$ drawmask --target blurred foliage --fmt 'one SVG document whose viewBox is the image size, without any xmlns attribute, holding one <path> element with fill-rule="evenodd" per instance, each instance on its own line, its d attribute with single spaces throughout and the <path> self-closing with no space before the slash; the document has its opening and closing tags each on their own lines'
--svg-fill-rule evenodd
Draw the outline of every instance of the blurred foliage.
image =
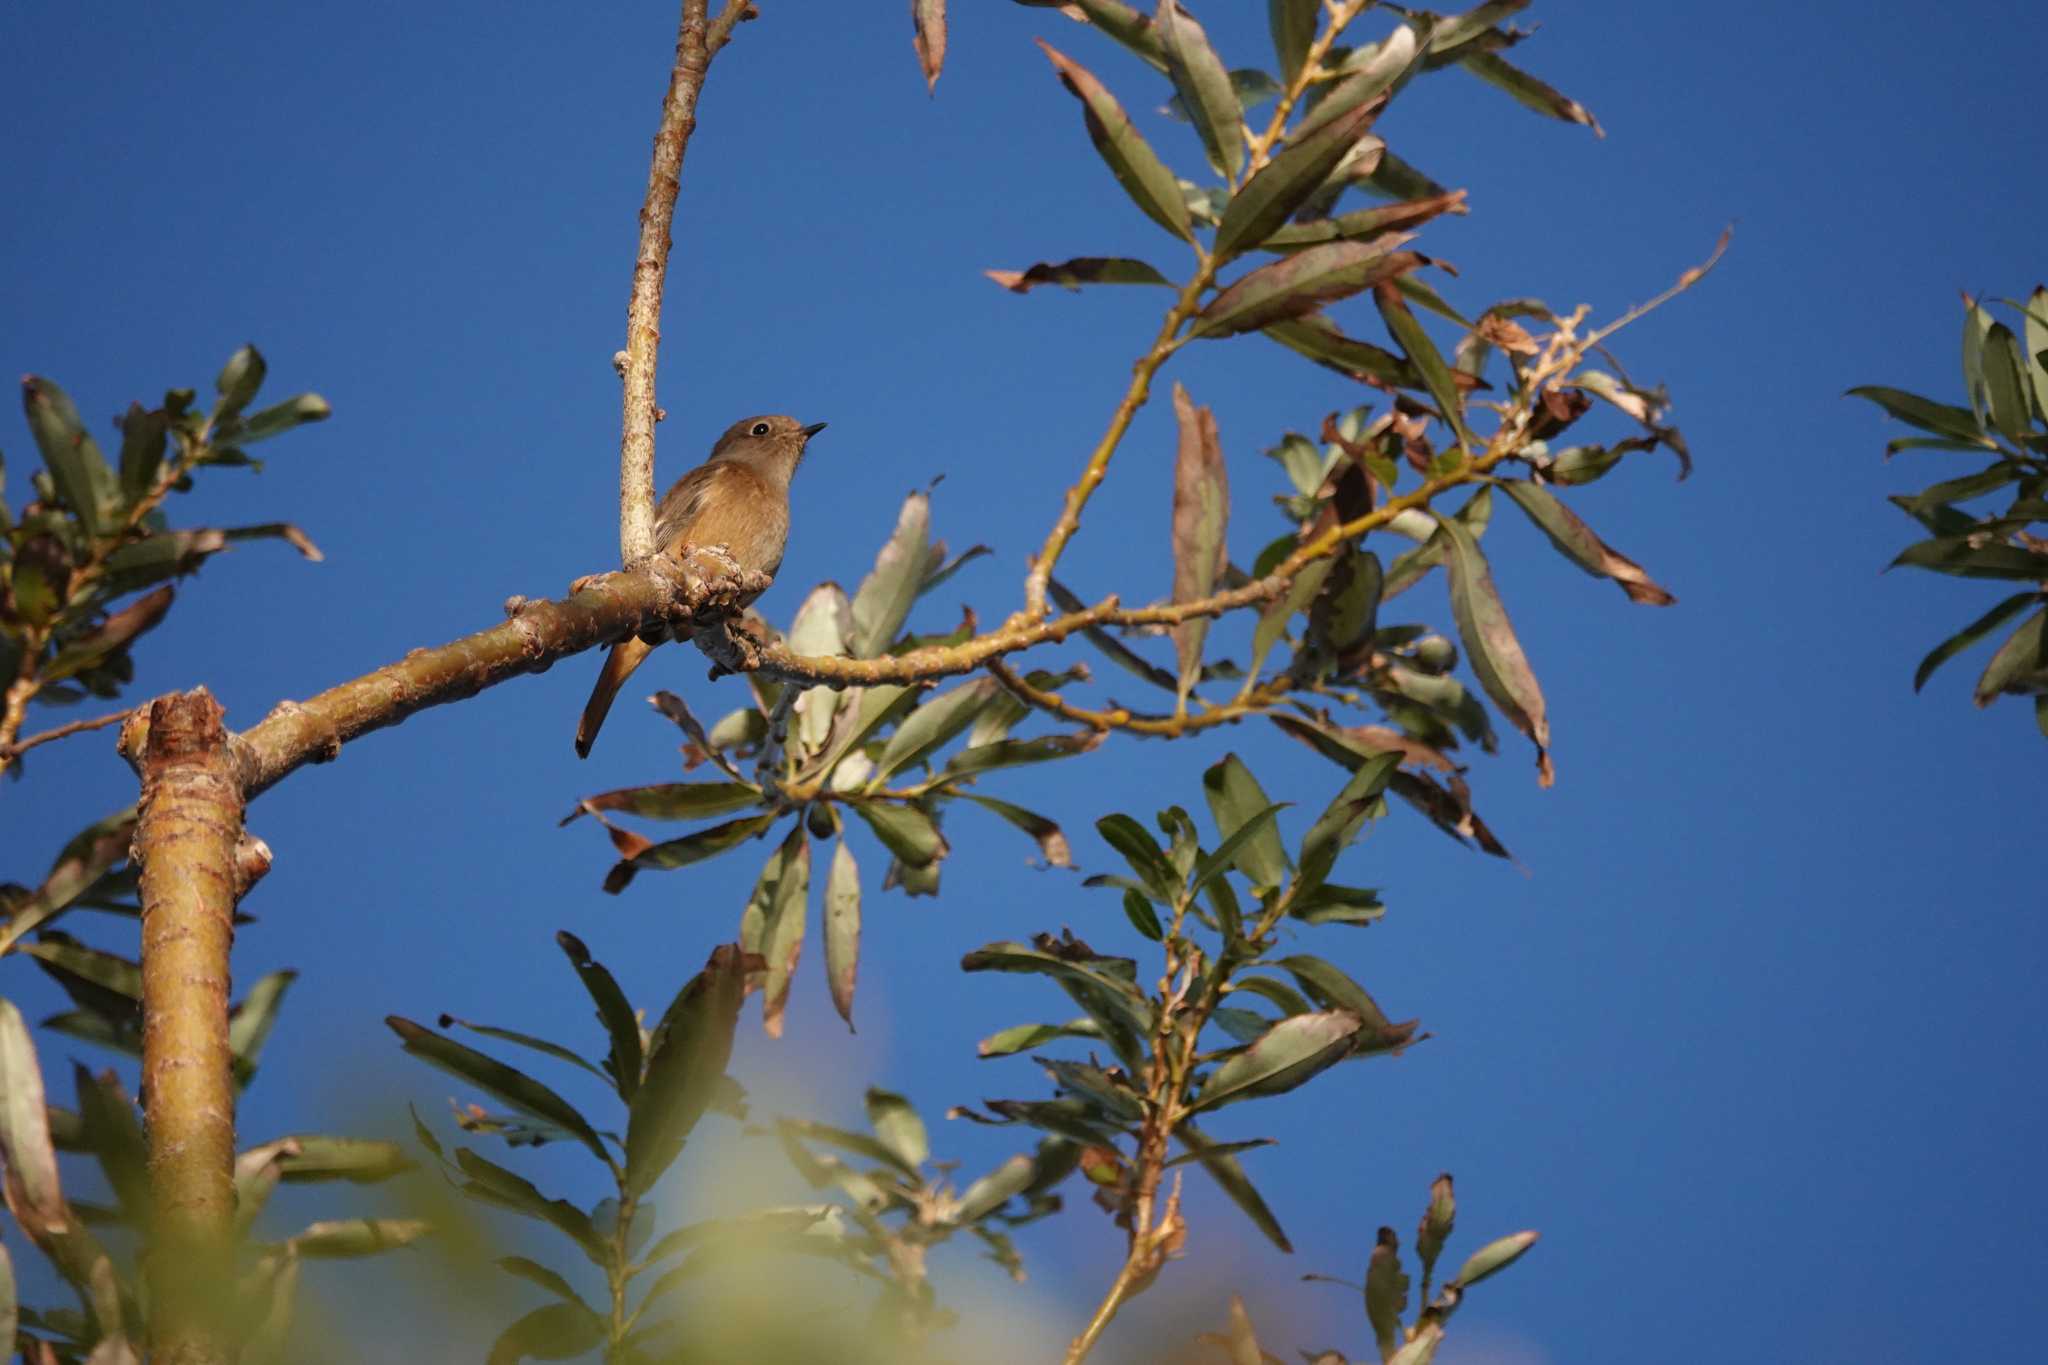
<svg viewBox="0 0 2048 1365">
<path fill-rule="evenodd" d="M 73 1064 L 74 1110 L 48 1103 L 43 1072 L 19 1009 L 0 998 L 0 1157 L 5 1157 L 5 1202 L 20 1231 L 77 1299 L 76 1306 L 23 1304 L 13 1268 L 0 1248 L 0 1333 L 27 1362 L 101 1365 L 142 1360 L 149 1332 L 150 1299 L 139 1270 L 152 1216 L 147 1144 L 138 1107 L 115 1073 Z M 221 1286 L 221 1301 L 213 1307 L 250 1365 L 289 1359 L 286 1347 L 303 1261 L 361 1258 L 410 1245 L 428 1230 L 419 1219 L 353 1215 L 317 1221 L 280 1240 L 260 1236 L 256 1226 L 278 1184 L 377 1183 L 410 1169 L 413 1163 L 394 1142 L 300 1133 L 242 1150 L 234 1167 L 236 1283 Z M 136 966 L 56 935 L 27 947 L 80 1007 L 43 1023 L 45 1027 L 125 1052 L 139 1051 Z M 248 1085 L 292 973 L 261 979 L 234 1011 L 231 1027 L 238 1079 Z M 101 1203 L 66 1195 L 65 1186 L 92 1182 L 85 1157 L 112 1198 Z M 60 1171 L 59 1152 L 82 1158 L 66 1173 Z"/>
<path fill-rule="evenodd" d="M 561 1273 L 523 1255 L 498 1258 L 499 1269 L 549 1291 L 552 1300 L 504 1327 L 489 1355 L 492 1362 L 564 1358 L 602 1346 L 608 1361 L 696 1360 L 704 1344 L 688 1307 L 708 1276 L 731 1266 L 792 1257 L 820 1259 L 880 1288 L 872 1325 L 897 1359 L 950 1318 L 938 1305 L 925 1271 L 926 1250 L 966 1231 L 1017 1279 L 1023 1270 L 1008 1231 L 1060 1209 L 1054 1189 L 1077 1166 L 1075 1144 L 1051 1140 L 956 1189 L 947 1163 L 933 1163 L 925 1124 L 904 1097 L 873 1088 L 866 1095 L 871 1133 L 854 1132 L 804 1118 L 782 1117 L 746 1132 L 775 1144 L 810 1186 L 831 1191 L 832 1200 L 685 1223 L 657 1236 L 648 1197 L 710 1111 L 744 1120 L 746 1093 L 725 1071 L 747 979 L 765 969 L 761 958 L 730 944 L 716 948 L 703 971 L 684 985 L 653 1029 L 644 1028 L 611 973 L 566 931 L 556 937 L 594 1006 L 608 1046 L 597 1061 L 544 1038 L 443 1015 L 438 1022 L 535 1053 L 605 1079 L 623 1108 L 623 1123 L 601 1130 L 545 1082 L 450 1037 L 395 1015 L 387 1021 L 409 1053 L 449 1072 L 506 1107 L 457 1106 L 456 1121 L 466 1133 L 496 1138 L 513 1148 L 572 1142 L 605 1167 L 615 1191 L 589 1210 L 546 1195 L 529 1180 L 468 1146 L 449 1150 L 415 1114 L 416 1137 L 461 1195 L 549 1225 L 604 1276 L 604 1293 L 595 1306 Z"/>
<path fill-rule="evenodd" d="M 2013 314 L 2014 326 L 1998 320 L 1976 299 L 1964 296 L 1962 366 L 1967 406 L 1952 405 L 1893 388 L 1867 385 L 1849 390 L 1926 435 L 1896 438 L 1886 445 L 1886 458 L 1907 451 L 1942 451 L 1989 458 L 1976 472 L 1945 478 L 1912 495 L 1894 495 L 1889 499 L 1930 534 L 1901 551 L 1892 563 L 1949 575 L 2026 584 L 1926 654 L 1913 677 L 1916 693 L 1942 664 L 2024 616 L 1993 653 L 1973 689 L 1974 704 L 1983 708 L 2002 695 L 2031 696 L 2039 729 L 2048 737 L 2048 538 L 2037 529 L 2048 522 L 2048 287 L 2037 287 L 2026 301 L 1996 300 Z M 1984 501 L 2009 489 L 2011 499 L 2002 507 Z"/>
</svg>

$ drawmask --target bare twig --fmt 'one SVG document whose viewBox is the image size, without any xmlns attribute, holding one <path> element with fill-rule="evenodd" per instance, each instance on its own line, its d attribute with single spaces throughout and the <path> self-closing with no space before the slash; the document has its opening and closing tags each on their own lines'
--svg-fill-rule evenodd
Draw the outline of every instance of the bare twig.
<svg viewBox="0 0 2048 1365">
<path fill-rule="evenodd" d="M 0 758 L 12 759 L 32 748 L 79 733 L 103 728 L 120 723 L 133 713 L 135 707 L 119 712 L 87 720 L 73 721 L 15 742 L 0 745 Z"/>
<path fill-rule="evenodd" d="M 630 567 L 647 559 L 654 551 L 654 427 L 659 418 L 655 388 L 663 294 L 683 158 L 696 124 L 696 104 L 712 57 L 728 41 L 736 24 L 756 13 L 750 0 L 728 0 L 715 20 L 708 19 L 708 0 L 683 0 L 674 65 L 653 147 L 647 191 L 640 215 L 640 231 L 629 302 L 627 344 L 618 361 L 622 384 L 622 433 L 620 463 L 620 543 L 622 563 Z"/>
</svg>

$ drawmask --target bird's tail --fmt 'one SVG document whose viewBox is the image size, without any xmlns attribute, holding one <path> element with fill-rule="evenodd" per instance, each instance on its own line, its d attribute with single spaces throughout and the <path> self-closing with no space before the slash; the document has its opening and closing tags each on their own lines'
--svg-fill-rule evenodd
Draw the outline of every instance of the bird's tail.
<svg viewBox="0 0 2048 1365">
<path fill-rule="evenodd" d="M 575 740 L 575 747 L 579 758 L 587 756 L 619 690 L 652 650 L 651 646 L 636 638 L 628 638 L 613 647 L 581 715 Z"/>
</svg>

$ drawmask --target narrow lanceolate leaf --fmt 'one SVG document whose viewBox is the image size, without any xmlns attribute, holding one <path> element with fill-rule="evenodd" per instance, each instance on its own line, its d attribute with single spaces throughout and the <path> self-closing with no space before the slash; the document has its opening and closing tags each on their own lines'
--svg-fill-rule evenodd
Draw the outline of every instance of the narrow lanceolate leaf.
<svg viewBox="0 0 2048 1365">
<path fill-rule="evenodd" d="M 481 1089 L 519 1111 L 575 1135 L 602 1161 L 609 1161 L 609 1154 L 585 1117 L 547 1085 L 499 1061 L 400 1016 L 391 1015 L 384 1021 L 400 1038 L 405 1051 Z"/>
<path fill-rule="evenodd" d="M 1401 1264 L 1397 1237 L 1391 1228 L 1381 1227 L 1369 1259 L 1363 1294 L 1365 1308 L 1383 1359 L 1391 1359 L 1402 1339 L 1401 1318 L 1408 1302 L 1409 1278 Z"/>
<path fill-rule="evenodd" d="M 1527 8 L 1531 0 L 1487 0 L 1473 8 L 1457 15 L 1444 18 L 1431 30 L 1427 47 L 1432 56 L 1451 52 L 1483 36 L 1495 25 Z"/>
<path fill-rule="evenodd" d="M 4 1156 L 7 1179 L 19 1183 L 26 1211 L 41 1224 L 28 1230 L 33 1234 L 62 1229 L 67 1221 L 54 1150 L 49 1133 L 43 1081 L 32 1040 L 20 1012 L 11 1001 L 0 999 L 0 1156 Z"/>
<path fill-rule="evenodd" d="M 681 820 L 704 818 L 743 809 L 761 803 L 762 793 L 751 785 L 739 782 L 680 782 L 621 789 L 584 798 L 562 823 L 566 824 L 584 812 L 619 811 L 652 819 Z"/>
<path fill-rule="evenodd" d="M 632 866 L 667 870 L 688 865 L 716 855 L 766 831 L 779 818 L 774 811 L 730 821 L 671 841 L 649 846 L 629 859 Z"/>
<path fill-rule="evenodd" d="M 857 863 L 850 848 L 842 838 L 836 845 L 825 891 L 824 920 L 826 967 L 829 991 L 836 1009 L 852 1030 L 852 1011 L 858 967 L 861 926 L 861 890 Z"/>
<path fill-rule="evenodd" d="M 2015 334 L 2002 323 L 1994 323 L 1984 337 L 1984 376 L 1988 409 L 1993 424 L 2008 440 L 2018 443 L 2030 434 L 2031 422 L 2030 386 Z"/>
<path fill-rule="evenodd" d="M 1465 418 L 1462 395 L 1453 372 L 1407 304 L 1400 291 L 1388 283 L 1375 286 L 1374 300 L 1392 336 L 1420 372 L 1429 391 L 1446 421 L 1457 435 L 1462 449 L 1469 453 L 1476 444 Z"/>
<path fill-rule="evenodd" d="M 1471 1255 L 1451 1283 L 1461 1288 L 1468 1288 L 1514 1263 L 1539 1239 L 1539 1233 L 1531 1229 L 1494 1240 Z"/>
<path fill-rule="evenodd" d="M 1992 323 L 1991 317 L 1978 301 L 1965 295 L 1962 358 L 1966 393 L 1974 419 L 1981 428 L 1988 416 L 1985 394 L 1983 357 L 1985 336 Z"/>
<path fill-rule="evenodd" d="M 1952 657 L 1973 645 L 2033 604 L 2042 601 L 2042 593 L 2030 591 L 2016 594 L 2002 601 L 1984 615 L 1940 644 L 1923 659 L 1914 676 L 1914 691 L 1920 691 L 1938 668 Z"/>
<path fill-rule="evenodd" d="M 1060 6 L 1080 11 L 1096 27 L 1162 72 L 1167 68 L 1162 40 L 1153 19 L 1122 0 L 1071 0 L 1071 4 Z"/>
<path fill-rule="evenodd" d="M 1293 1253 L 1291 1243 L 1277 1219 L 1249 1179 L 1230 1145 L 1210 1140 L 1190 1123 L 1182 1123 L 1175 1134 L 1228 1195 L 1282 1253 Z"/>
<path fill-rule="evenodd" d="M 557 934 L 556 939 L 590 996 L 610 1041 L 606 1066 L 622 1099 L 630 1104 L 639 1083 L 642 1064 L 642 1044 L 637 1016 L 610 971 L 592 957 L 582 941 L 565 930 Z"/>
<path fill-rule="evenodd" d="M 923 702 L 901 722 L 883 749 L 867 784 L 869 790 L 880 789 L 898 770 L 927 761 L 968 726 L 1001 688 L 993 677 L 984 677 L 961 685 Z"/>
<path fill-rule="evenodd" d="M 132 403 L 120 421 L 122 439 L 119 457 L 120 487 L 130 500 L 145 495 L 154 489 L 166 450 L 169 415 L 164 409 L 146 410 L 138 403 Z"/>
<path fill-rule="evenodd" d="M 746 958 L 734 944 L 715 948 L 704 969 L 683 988 L 652 1035 L 644 1082 L 631 1105 L 626 1142 L 626 1186 L 630 1195 L 644 1194 L 675 1160 L 688 1136 L 719 1089 L 730 1055 L 747 972 Z"/>
<path fill-rule="evenodd" d="M 274 437 L 301 425 L 325 420 L 333 414 L 330 404 L 318 394 L 305 393 L 250 415 L 238 423 L 234 435 L 236 446 L 244 446 Z"/>
<path fill-rule="evenodd" d="M 919 593 L 929 546 L 929 497 L 923 493 L 911 493 L 900 507 L 897 525 L 876 558 L 872 571 L 861 583 L 852 601 L 849 645 L 855 658 L 871 658 L 880 655 L 894 642 Z"/>
<path fill-rule="evenodd" d="M 1420 373 L 1402 357 L 1383 348 L 1345 335 L 1320 313 L 1310 313 L 1300 317 L 1279 322 L 1262 329 L 1264 335 L 1315 362 L 1353 379 L 1393 387 L 1423 389 Z"/>
<path fill-rule="evenodd" d="M 1139 134 L 1121 105 L 1093 75 L 1041 40 L 1040 44 L 1057 70 L 1064 85 L 1082 102 L 1088 135 L 1118 181 L 1140 209 L 1166 230 L 1185 239 L 1192 239 L 1188 209 L 1175 177 Z"/>
<path fill-rule="evenodd" d="M 1023 294 L 1043 285 L 1058 285 L 1077 292 L 1082 285 L 1117 284 L 1170 286 L 1171 282 L 1146 262 L 1130 258 L 1080 257 L 1057 263 L 1038 263 L 1021 272 L 990 270 L 983 272 L 989 279 L 1014 293 Z"/>
<path fill-rule="evenodd" d="M 1229 1327 L 1227 1339 L 1232 1365 L 1263 1365 L 1266 1357 L 1258 1342 L 1249 1316 L 1240 1295 L 1232 1293 L 1229 1307 Z"/>
<path fill-rule="evenodd" d="M 1213 253 L 1220 259 L 1263 244 L 1317 191 L 1346 154 L 1371 126 L 1378 107 L 1367 103 L 1333 119 L 1307 137 L 1298 137 L 1232 195 L 1217 229 Z"/>
<path fill-rule="evenodd" d="M 1179 431 L 1172 504 L 1173 602 L 1182 603 L 1209 597 L 1227 562 L 1228 479 L 1213 412 L 1208 407 L 1196 407 L 1183 386 L 1175 382 L 1173 400 Z M 1200 674 L 1203 646 L 1211 620 L 1207 617 L 1196 617 L 1174 626 L 1173 635 L 1179 663 L 1178 693 L 1184 699 Z"/>
<path fill-rule="evenodd" d="M 159 623 L 170 609 L 174 595 L 174 587 L 164 585 L 108 617 L 95 629 L 67 644 L 38 672 L 41 681 L 50 682 L 71 677 L 102 662 Z"/>
<path fill-rule="evenodd" d="M 962 792 L 966 799 L 990 811 L 1027 834 L 1037 843 L 1041 855 L 1050 867 L 1073 868 L 1073 864 L 1069 842 L 1058 824 L 1047 817 L 1000 799 Z"/>
<path fill-rule="evenodd" d="M 1995 652 L 1974 690 L 1975 705 L 1985 707 L 2001 693 L 2009 692 L 2020 695 L 2037 695 L 2048 693 L 2048 607 L 2021 625 Z"/>
<path fill-rule="evenodd" d="M 1204 791 L 1217 827 L 1227 840 L 1245 826 L 1256 823 L 1261 831 L 1246 842 L 1236 845 L 1232 860 L 1256 889 L 1278 887 L 1287 877 L 1288 863 L 1278 830 L 1271 822 L 1271 814 L 1276 808 L 1243 761 L 1233 752 L 1207 770 L 1203 778 Z"/>
<path fill-rule="evenodd" d="M 1346 1010 L 1331 1010 L 1298 1015 L 1275 1024 L 1261 1039 L 1223 1060 L 1195 1096 L 1192 1108 L 1198 1110 L 1295 1089 L 1351 1053 L 1363 1025 L 1358 1016 Z"/>
<path fill-rule="evenodd" d="M 1590 111 L 1583 105 L 1530 74 L 1492 53 L 1481 53 L 1464 59 L 1460 64 L 1473 75 L 1503 90 L 1525 106 L 1554 118 L 1588 127 L 1599 137 L 1604 137 L 1604 131 Z"/>
<path fill-rule="evenodd" d="M 1292 955 L 1279 960 L 1278 965 L 1286 969 L 1306 994 L 1326 1009 L 1341 1009 L 1357 1015 L 1368 1030 L 1376 1033 L 1388 1030 L 1404 1030 L 1403 1041 L 1413 1033 L 1414 1025 L 1394 1025 L 1369 993 L 1346 973 L 1326 960 L 1307 955 Z M 1371 1045 L 1376 1039 L 1369 1037 L 1359 1040 L 1364 1045 Z"/>
<path fill-rule="evenodd" d="M 1467 191 L 1457 190 L 1398 203 L 1351 211 L 1333 218 L 1314 219 L 1285 226 L 1265 237 L 1261 243 L 1267 250 L 1293 249 L 1323 241 L 1340 239 L 1353 240 L 1374 237 L 1386 232 L 1418 227 L 1445 213 L 1467 214 Z"/>
<path fill-rule="evenodd" d="M 1300 853 L 1302 881 L 1320 884 L 1333 869 L 1340 852 L 1355 840 L 1364 822 L 1381 803 L 1381 797 L 1402 757 L 1398 751 L 1385 753 L 1359 763 L 1339 794 L 1321 814 L 1304 838 Z"/>
<path fill-rule="evenodd" d="M 213 412 L 214 424 L 219 427 L 235 419 L 255 396 L 267 374 L 267 362 L 254 345 L 245 345 L 233 353 L 216 380 L 217 399 Z"/>
<path fill-rule="evenodd" d="M 945 0 L 912 0 L 911 6 L 914 29 L 914 46 L 921 69 L 927 81 L 928 92 L 933 91 L 943 68 L 947 44 L 947 21 Z"/>
<path fill-rule="evenodd" d="M 1533 741 L 1537 748 L 1540 784 L 1548 787 L 1555 778 L 1549 755 L 1549 731 L 1544 699 L 1494 585 L 1487 562 L 1468 529 L 1455 517 L 1441 519 L 1439 534 L 1445 537 L 1453 612 L 1467 656 L 1483 687 L 1512 723 Z"/>
<path fill-rule="evenodd" d="M 1327 123 L 1376 98 L 1396 91 L 1419 70 L 1427 49 L 1412 26 L 1403 24 L 1372 50 L 1371 55 L 1344 75 L 1305 116 L 1293 135 L 1300 140 Z"/>
<path fill-rule="evenodd" d="M 977 1045 L 977 1055 L 983 1058 L 1003 1057 L 1031 1051 L 1053 1041 L 1067 1037 L 1094 1039 L 1102 1038 L 1101 1031 L 1091 1018 L 1083 1016 L 1063 1024 L 1038 1023 L 1013 1026 L 981 1040 Z"/>
<path fill-rule="evenodd" d="M 880 842 L 907 866 L 920 868 L 930 866 L 944 856 L 948 847 L 933 818 L 921 808 L 909 804 L 877 799 L 851 802 L 848 807 L 871 828 Z"/>
<path fill-rule="evenodd" d="M 298 975 L 295 970 L 283 970 L 265 975 L 252 986 L 242 1002 L 232 1008 L 229 1024 L 229 1044 L 232 1057 L 232 1068 L 238 1085 L 246 1086 L 253 1077 L 264 1047 L 276 1021 L 285 994 Z"/>
<path fill-rule="evenodd" d="M 2048 287 L 2038 287 L 2027 300 L 2023 322 L 2024 350 L 2028 359 L 2027 369 L 2034 394 L 2035 410 L 2048 422 Z"/>
<path fill-rule="evenodd" d="M 487 1365 L 516 1365 L 528 1359 L 549 1360 L 571 1359 L 586 1354 L 605 1341 L 605 1321 L 581 1304 L 558 1302 L 539 1307 L 514 1321 L 494 1341 L 487 1356 Z"/>
<path fill-rule="evenodd" d="M 810 846 L 803 827 L 799 822 L 785 839 L 780 873 L 764 917 L 760 951 L 768 964 L 763 993 L 763 1028 L 770 1037 L 781 1037 L 784 1010 L 802 949 L 808 917 L 808 894 L 810 871 Z"/>
<path fill-rule="evenodd" d="M 1228 72 L 1208 40 L 1204 29 L 1173 0 L 1160 0 L 1155 19 L 1166 59 L 1168 75 L 1196 128 L 1213 168 L 1233 181 L 1242 168 L 1245 152 L 1242 130 L 1242 110 Z"/>
<path fill-rule="evenodd" d="M 1863 397 L 1877 404 L 1890 415 L 1922 430 L 1975 447 L 1995 449 L 1997 444 L 1982 431 L 1970 410 L 1936 402 L 1898 389 L 1881 386 L 1859 386 L 1846 391 L 1847 395 Z"/>
<path fill-rule="evenodd" d="M 1612 579 L 1634 603 L 1664 606 L 1675 603 L 1675 597 L 1648 577 L 1643 568 L 1605 544 L 1592 529 L 1546 488 L 1526 481 L 1509 481 L 1500 485 L 1561 552 L 1591 575 Z"/>
<path fill-rule="evenodd" d="M 1410 239 L 1403 233 L 1366 242 L 1336 241 L 1314 246 L 1248 273 L 1216 297 L 1194 319 L 1190 335 L 1213 338 L 1259 329 L 1313 312 L 1323 304 L 1358 293 L 1427 263 L 1427 258 L 1415 253 L 1391 249 Z"/>
<path fill-rule="evenodd" d="M 4 1246 L 0 1244 L 0 1340 L 15 1342 L 19 1318 L 18 1290 L 11 1260 Z"/>
<path fill-rule="evenodd" d="M 121 498 L 119 481 L 64 390 L 50 381 L 31 376 L 22 380 L 24 405 L 30 429 L 61 500 L 74 511 L 89 534 L 102 535 L 116 524 Z"/>
<path fill-rule="evenodd" d="M 1284 82 L 1291 82 L 1304 65 L 1315 36 L 1322 9 L 1320 0 L 1268 0 L 1268 18 L 1272 39 Z"/>
</svg>

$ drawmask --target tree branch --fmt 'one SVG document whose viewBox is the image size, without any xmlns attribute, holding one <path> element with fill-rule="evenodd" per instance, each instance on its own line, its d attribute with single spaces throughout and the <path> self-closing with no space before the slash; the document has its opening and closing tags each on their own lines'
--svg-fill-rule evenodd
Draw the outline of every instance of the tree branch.
<svg viewBox="0 0 2048 1365">
<path fill-rule="evenodd" d="M 756 14 L 750 0 L 728 0 L 715 20 L 707 20 L 708 0 L 684 0 L 672 73 L 654 143 L 629 300 L 627 346 L 615 360 L 622 379 L 622 436 L 620 452 L 620 544 L 622 564 L 633 567 L 654 552 L 654 428 L 660 417 L 655 386 L 665 274 L 672 245 L 672 229 L 684 155 L 696 125 L 696 105 L 712 57 L 729 40 L 735 24 Z"/>
<path fill-rule="evenodd" d="M 134 707 L 127 710 L 96 718 L 69 722 L 18 741 L 0 744 L 0 760 L 10 760 L 35 747 L 79 733 L 99 729 L 122 722 L 134 713 Z"/>
<path fill-rule="evenodd" d="M 228 1044 L 229 961 L 234 905 L 245 886 L 268 865 L 267 849 L 237 858 L 243 839 L 244 793 L 233 766 L 221 707 L 204 688 L 159 698 L 149 705 L 148 724 L 123 731 L 124 751 L 142 767 L 142 796 L 133 852 L 140 867 L 142 953 L 143 1077 L 152 1206 L 146 1263 L 156 1309 L 152 1316 L 152 1358 L 187 1365 L 231 1360 L 225 1313 L 230 1295 L 232 1227 L 236 1204 L 233 1182 L 235 1097 Z"/>
</svg>

